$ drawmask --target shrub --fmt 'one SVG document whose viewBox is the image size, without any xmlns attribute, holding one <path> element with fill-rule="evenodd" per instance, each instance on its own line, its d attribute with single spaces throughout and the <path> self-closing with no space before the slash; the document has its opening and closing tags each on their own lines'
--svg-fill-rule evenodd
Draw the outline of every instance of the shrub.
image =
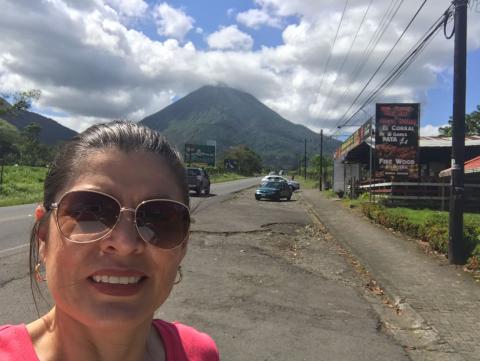
<svg viewBox="0 0 480 361">
<path fill-rule="evenodd" d="M 447 213 L 443 212 L 434 212 L 426 217 L 425 221 L 421 224 L 413 222 L 406 216 L 391 211 L 386 207 L 382 205 L 364 202 L 360 207 L 365 216 L 386 227 L 391 228 L 404 234 L 414 238 L 418 238 L 428 242 L 433 249 L 444 254 L 448 254 L 449 224 L 449 217 Z M 472 218 L 466 218 L 464 222 L 464 238 L 467 248 L 466 250 L 471 257 L 469 264 L 473 266 L 477 265 L 480 258 L 480 223 Z"/>
</svg>

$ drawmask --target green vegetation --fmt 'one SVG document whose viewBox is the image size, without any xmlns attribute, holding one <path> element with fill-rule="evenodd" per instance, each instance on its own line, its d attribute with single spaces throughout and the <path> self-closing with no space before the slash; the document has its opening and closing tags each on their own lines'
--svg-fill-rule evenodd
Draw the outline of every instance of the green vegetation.
<svg viewBox="0 0 480 361">
<path fill-rule="evenodd" d="M 243 175 L 250 176 L 256 173 L 260 173 L 262 170 L 262 161 L 260 156 L 252 150 L 244 145 L 240 145 L 229 148 L 224 154 L 223 159 L 229 159 L 237 161 L 238 172 Z"/>
<path fill-rule="evenodd" d="M 306 181 L 303 175 L 298 175 L 298 173 L 295 177 L 295 181 L 299 182 L 300 184 L 301 189 L 313 189 L 318 188 L 318 180 L 316 179 L 311 178 L 307 177 Z"/>
<path fill-rule="evenodd" d="M 477 105 L 476 110 L 471 113 L 465 115 L 465 135 L 480 135 L 480 105 Z M 452 136 L 452 125 L 453 121 L 451 116 L 447 126 L 439 128 L 440 135 L 447 136 Z"/>
<path fill-rule="evenodd" d="M 360 207 L 362 211 L 367 217 L 384 226 L 400 232 L 408 236 L 428 242 L 432 250 L 445 254 L 448 252 L 448 227 L 449 217 L 448 212 L 425 209 L 413 209 L 402 207 L 389 208 L 378 204 L 364 202 L 360 202 Z M 473 270 L 479 270 L 480 250 L 480 214 L 466 213 L 464 216 L 464 238 L 469 256 L 468 267 Z"/>
<path fill-rule="evenodd" d="M 5 166 L 3 177 L 4 177 L 4 181 L 0 189 L 0 206 L 7 206 L 32 203 L 41 201 L 43 197 L 43 183 L 46 175 L 47 167 L 11 166 Z"/>
<path fill-rule="evenodd" d="M 304 142 L 307 138 L 307 150 L 308 156 L 318 153 L 319 138 L 318 134 L 303 126 L 291 123 L 264 105 L 251 95 L 241 91 L 226 87 L 218 86 L 205 86 L 180 99 L 162 110 L 143 119 L 141 123 L 160 131 L 182 151 L 185 143 L 204 144 L 207 139 L 215 139 L 217 143 L 217 154 L 221 155 L 232 146 L 244 144 L 261 156 L 264 167 L 272 167 L 278 170 L 297 167 L 304 154 Z M 331 155 L 341 142 L 324 136 L 324 155 Z"/>
<path fill-rule="evenodd" d="M 211 176 L 210 175 L 210 179 L 211 183 L 219 183 L 223 182 L 236 180 L 245 178 L 247 177 L 234 173 L 218 173 L 220 174 L 215 174 Z"/>
</svg>

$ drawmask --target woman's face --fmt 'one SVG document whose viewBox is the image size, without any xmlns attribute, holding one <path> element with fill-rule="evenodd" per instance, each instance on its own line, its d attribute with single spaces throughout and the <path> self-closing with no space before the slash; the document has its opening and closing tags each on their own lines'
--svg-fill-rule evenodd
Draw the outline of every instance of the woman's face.
<svg viewBox="0 0 480 361">
<path fill-rule="evenodd" d="M 138 236 L 133 219 L 133 212 L 121 212 L 119 221 L 110 235 L 96 242 L 79 244 L 68 241 L 60 233 L 54 219 L 55 211 L 50 214 L 48 231 L 40 240 L 40 255 L 45 263 L 47 284 L 56 304 L 56 311 L 84 324 L 99 327 L 110 327 L 129 326 L 149 321 L 154 312 L 167 298 L 172 288 L 179 265 L 186 252 L 186 242 L 180 246 L 171 250 L 164 250 L 146 243 Z M 164 198 L 183 202 L 182 191 L 176 183 L 174 175 L 164 159 L 152 153 L 144 152 L 135 152 L 127 153 L 114 149 L 96 151 L 83 160 L 65 191 L 82 190 L 95 190 L 114 196 L 123 207 L 133 208 L 146 199 Z M 115 285 L 119 279 L 114 277 L 130 277 L 129 283 L 141 277 L 140 281 L 132 286 Z M 98 281 L 102 277 L 105 282 L 95 282 L 94 275 Z"/>
</svg>

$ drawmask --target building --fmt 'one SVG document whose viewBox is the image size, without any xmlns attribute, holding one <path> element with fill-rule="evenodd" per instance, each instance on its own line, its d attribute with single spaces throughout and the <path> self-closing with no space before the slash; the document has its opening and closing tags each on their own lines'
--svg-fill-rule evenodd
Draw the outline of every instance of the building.
<svg viewBox="0 0 480 361">
<path fill-rule="evenodd" d="M 354 197 L 358 193 L 368 191 L 391 199 L 434 200 L 445 200 L 449 194 L 447 179 L 440 176 L 440 172 L 446 170 L 451 165 L 451 137 L 419 137 L 419 148 L 418 155 L 419 171 L 418 181 L 402 179 L 374 178 L 375 158 L 375 138 L 368 133 L 361 132 L 355 136 L 350 137 L 337 151 L 334 158 L 334 171 L 333 188 L 335 192 L 351 193 Z M 480 156 L 480 136 L 466 136 L 465 141 L 465 159 L 469 160 Z M 477 188 L 476 193 L 480 190 L 479 178 L 469 177 L 466 182 L 466 187 Z M 470 179 L 473 183 L 467 183 Z"/>
</svg>

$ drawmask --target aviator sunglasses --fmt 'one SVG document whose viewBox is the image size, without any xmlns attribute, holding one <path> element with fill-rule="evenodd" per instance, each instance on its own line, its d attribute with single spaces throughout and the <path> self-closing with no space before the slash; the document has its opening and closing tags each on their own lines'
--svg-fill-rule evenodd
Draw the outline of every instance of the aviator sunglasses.
<svg viewBox="0 0 480 361">
<path fill-rule="evenodd" d="M 112 232 L 119 220 L 121 212 L 129 212 L 134 213 L 134 223 L 138 234 L 143 241 L 162 249 L 172 249 L 180 245 L 187 239 L 190 223 L 190 215 L 189 208 L 182 203 L 168 199 L 153 199 L 142 201 L 135 209 L 123 207 L 117 199 L 110 195 L 101 192 L 88 190 L 66 192 L 57 203 L 51 204 L 50 208 L 56 210 L 56 223 L 61 233 L 67 240 L 77 243 L 88 243 L 97 241 L 106 237 Z"/>
</svg>

